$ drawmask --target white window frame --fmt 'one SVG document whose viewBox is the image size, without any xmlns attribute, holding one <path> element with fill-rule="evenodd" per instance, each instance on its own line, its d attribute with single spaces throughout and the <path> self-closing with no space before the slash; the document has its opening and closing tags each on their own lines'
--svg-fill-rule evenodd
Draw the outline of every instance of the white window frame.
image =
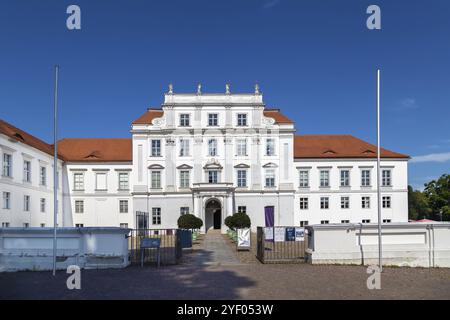
<svg viewBox="0 0 450 320">
<path fill-rule="evenodd" d="M 129 211 L 129 201 L 126 199 L 120 199 L 119 202 L 119 213 L 128 213 Z"/>
<path fill-rule="evenodd" d="M 151 139 L 151 143 L 150 141 L 151 147 L 151 157 L 160 157 L 161 155 L 161 146 L 162 144 L 161 139 Z"/>
<path fill-rule="evenodd" d="M 208 113 L 208 120 L 207 118 L 208 123 L 208 127 L 215 127 L 219 126 L 219 114 L 217 113 Z"/>
<path fill-rule="evenodd" d="M 348 169 L 341 169 L 340 172 L 340 186 L 343 187 L 350 187 L 350 170 Z"/>
<path fill-rule="evenodd" d="M 267 138 L 266 141 L 266 150 L 265 155 L 268 156 L 274 156 L 276 155 L 275 148 L 275 139 L 273 138 Z"/>
<path fill-rule="evenodd" d="M 247 170 L 245 169 L 237 169 L 236 176 L 237 174 L 237 187 L 242 188 L 248 187 L 247 186 Z"/>
<path fill-rule="evenodd" d="M 309 198 L 307 197 L 301 197 L 300 196 L 299 203 L 300 210 L 308 210 L 309 208 Z"/>
<path fill-rule="evenodd" d="M 152 225 L 161 225 L 161 208 L 159 207 L 153 207 L 152 210 Z"/>
<path fill-rule="evenodd" d="M 30 195 L 24 195 L 23 210 L 25 212 L 29 212 L 30 210 L 31 203 L 31 199 Z"/>
<path fill-rule="evenodd" d="M 370 196 L 362 196 L 361 199 L 361 208 L 364 209 L 370 209 L 370 204 L 371 200 Z"/>
<path fill-rule="evenodd" d="M 190 186 L 190 170 L 180 170 L 180 188 L 189 188 Z M 187 175 L 187 178 L 184 176 Z"/>
<path fill-rule="evenodd" d="M 129 190 L 129 173 L 127 172 L 118 172 L 118 190 L 125 191 Z M 121 179 L 121 177 L 126 177 L 125 180 Z"/>
<path fill-rule="evenodd" d="M 207 179 L 208 183 L 212 184 L 219 183 L 219 171 L 217 170 L 208 170 L 207 173 Z"/>
<path fill-rule="evenodd" d="M 392 170 L 390 169 L 382 169 L 382 186 L 385 187 L 391 187 L 392 185 Z"/>
<path fill-rule="evenodd" d="M 237 116 L 237 126 L 241 127 L 245 127 L 249 125 L 248 124 L 247 120 L 248 116 L 247 113 L 238 113 Z M 240 117 L 243 116 L 243 118 Z"/>
<path fill-rule="evenodd" d="M 190 156 L 190 141 L 191 140 L 182 138 L 178 141 L 180 141 L 180 145 L 179 154 L 180 157 L 186 157 Z"/>
<path fill-rule="evenodd" d="M 340 202 L 341 204 L 341 209 L 350 209 L 350 197 L 348 196 L 341 196 Z"/>
<path fill-rule="evenodd" d="M 330 187 L 330 170 L 328 169 L 320 169 L 319 174 L 319 186 L 322 188 L 326 188 Z"/>
<path fill-rule="evenodd" d="M 78 200 L 74 200 L 74 208 L 75 213 L 79 214 L 83 214 L 84 212 L 84 200 L 76 199 Z"/>
<path fill-rule="evenodd" d="M 238 206 L 238 211 L 236 212 L 241 213 L 247 213 L 247 206 Z"/>
<path fill-rule="evenodd" d="M 46 211 L 46 199 L 44 198 L 40 198 L 40 211 L 41 213 L 45 213 Z"/>
<path fill-rule="evenodd" d="M 161 189 L 161 179 L 162 175 L 161 174 L 161 170 L 151 170 L 151 189 Z"/>
<path fill-rule="evenodd" d="M 216 138 L 210 138 L 208 141 L 208 156 L 214 156 L 214 157 L 218 155 L 218 143 Z"/>
<path fill-rule="evenodd" d="M 73 185 L 74 191 L 84 191 L 84 173 L 80 172 L 74 172 L 73 175 L 74 187 Z M 76 176 L 82 177 L 81 178 L 78 182 Z"/>
<path fill-rule="evenodd" d="M 46 166 L 40 166 L 39 173 L 40 178 L 39 179 L 39 184 L 42 186 L 46 186 L 47 184 L 47 170 Z"/>
<path fill-rule="evenodd" d="M 243 138 L 239 138 L 237 139 L 236 140 L 236 152 L 237 156 L 247 156 L 247 139 Z"/>
<path fill-rule="evenodd" d="M 370 187 L 371 185 L 371 170 L 369 169 L 361 169 L 361 186 L 364 187 Z M 367 173 L 367 175 L 364 174 Z"/>
<path fill-rule="evenodd" d="M 305 169 L 299 169 L 299 187 L 302 188 L 309 188 L 309 170 Z M 306 178 L 305 176 L 306 174 Z"/>
<path fill-rule="evenodd" d="M 11 193 L 6 191 L 4 191 L 3 194 L 3 209 L 7 209 L 7 210 L 11 209 Z"/>
<path fill-rule="evenodd" d="M 189 214 L 190 210 L 191 209 L 187 206 L 184 206 L 180 207 L 180 216 L 182 215 Z"/>
<path fill-rule="evenodd" d="M 179 126 L 182 127 L 190 127 L 190 114 L 188 113 L 181 113 L 179 116 Z"/>
<path fill-rule="evenodd" d="M 4 152 L 6 153 L 3 153 L 2 161 L 3 159 L 2 172 L 2 176 L 11 178 L 13 173 L 12 167 L 13 163 L 12 164 L 13 160 L 12 154 Z"/>
<path fill-rule="evenodd" d="M 31 183 L 31 174 L 32 176 L 31 169 L 31 161 L 29 160 L 24 160 L 23 163 L 23 181 L 29 183 Z"/>
<path fill-rule="evenodd" d="M 391 196 L 382 196 L 382 208 L 385 209 L 391 209 L 392 207 L 392 200 Z"/>
<path fill-rule="evenodd" d="M 276 186 L 276 174 L 275 169 L 266 169 L 265 172 L 265 187 L 268 188 L 275 188 Z"/>
<path fill-rule="evenodd" d="M 328 210 L 330 208 L 329 201 L 330 200 L 329 197 L 325 196 L 324 197 L 320 197 L 320 209 L 323 210 Z"/>
</svg>

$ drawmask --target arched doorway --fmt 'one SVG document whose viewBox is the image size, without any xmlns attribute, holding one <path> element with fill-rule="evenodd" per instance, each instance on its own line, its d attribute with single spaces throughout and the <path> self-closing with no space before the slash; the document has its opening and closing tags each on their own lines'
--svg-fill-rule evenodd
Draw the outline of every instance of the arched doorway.
<svg viewBox="0 0 450 320">
<path fill-rule="evenodd" d="M 215 199 L 211 199 L 207 201 L 205 208 L 205 227 L 207 232 L 210 229 L 221 229 L 222 211 L 221 204 L 219 200 Z"/>
</svg>

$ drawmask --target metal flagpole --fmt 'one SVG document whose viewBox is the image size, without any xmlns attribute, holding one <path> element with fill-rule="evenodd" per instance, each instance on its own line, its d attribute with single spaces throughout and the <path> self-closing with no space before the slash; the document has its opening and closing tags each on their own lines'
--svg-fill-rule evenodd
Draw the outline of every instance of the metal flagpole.
<svg viewBox="0 0 450 320">
<path fill-rule="evenodd" d="M 381 214 L 381 206 L 380 177 L 380 162 L 381 158 L 380 153 L 381 148 L 380 147 L 380 69 L 377 69 L 377 127 L 377 185 L 378 219 L 378 242 L 379 258 L 378 264 L 381 273 L 382 271 L 382 245 Z"/>
<path fill-rule="evenodd" d="M 53 249 L 53 274 L 55 277 L 56 271 L 56 266 L 57 244 L 57 215 L 58 211 L 57 192 L 58 187 L 57 164 L 57 111 L 58 89 L 58 79 L 59 67 L 57 64 L 55 67 L 55 80 L 54 103 L 54 166 L 53 170 L 54 184 L 54 226 Z"/>
</svg>

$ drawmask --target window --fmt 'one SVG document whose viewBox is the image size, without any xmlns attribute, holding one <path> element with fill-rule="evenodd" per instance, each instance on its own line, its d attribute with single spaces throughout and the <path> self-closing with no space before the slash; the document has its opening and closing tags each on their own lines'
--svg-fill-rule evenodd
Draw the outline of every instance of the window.
<svg viewBox="0 0 450 320">
<path fill-rule="evenodd" d="M 321 197 L 320 200 L 320 208 L 323 209 L 329 209 L 329 197 Z"/>
<path fill-rule="evenodd" d="M 210 170 L 209 172 L 208 170 L 208 183 L 218 183 L 218 171 L 214 170 Z"/>
<path fill-rule="evenodd" d="M 391 208 L 391 197 L 389 196 L 383 196 L 382 199 L 382 208 Z"/>
<path fill-rule="evenodd" d="M 350 171 L 348 170 L 341 170 L 340 173 L 340 186 L 342 187 L 346 187 L 350 186 Z"/>
<path fill-rule="evenodd" d="M 41 186 L 46 186 L 47 177 L 46 176 L 46 167 L 41 166 L 40 169 L 40 177 L 39 182 Z"/>
<path fill-rule="evenodd" d="M 84 213 L 84 201 L 82 200 L 75 200 L 75 213 Z"/>
<path fill-rule="evenodd" d="M 237 147 L 237 155 L 240 156 L 247 156 L 247 146 L 246 139 L 237 139 L 236 143 Z"/>
<path fill-rule="evenodd" d="M 372 221 L 369 219 L 364 219 L 363 218 L 362 223 L 366 223 L 364 224 L 369 223 Z"/>
<path fill-rule="evenodd" d="M 308 225 L 310 223 L 307 221 L 300 221 L 300 226 L 303 227 Z"/>
<path fill-rule="evenodd" d="M 23 228 L 29 228 L 29 223 L 23 223 Z"/>
<path fill-rule="evenodd" d="M 190 184 L 190 172 L 186 170 L 182 170 L 184 171 L 180 171 L 180 187 L 183 188 L 189 188 Z"/>
<path fill-rule="evenodd" d="M 119 200 L 119 212 L 122 213 L 128 213 L 128 200 Z"/>
<path fill-rule="evenodd" d="M 126 172 L 119 172 L 118 176 L 119 182 L 119 190 L 129 190 L 129 174 Z"/>
<path fill-rule="evenodd" d="M 218 114 L 216 113 L 210 113 L 212 114 L 208 114 L 208 126 L 218 126 Z"/>
<path fill-rule="evenodd" d="M 11 196 L 10 192 L 3 192 L 3 209 L 10 209 L 11 207 Z"/>
<path fill-rule="evenodd" d="M 8 228 L 10 226 L 9 222 L 2 222 L 2 228 Z"/>
<path fill-rule="evenodd" d="M 128 229 L 128 223 L 120 223 L 120 228 L 127 229 Z"/>
<path fill-rule="evenodd" d="M 370 186 L 371 184 L 370 170 L 362 170 L 361 173 L 361 186 Z"/>
<path fill-rule="evenodd" d="M 270 138 L 266 140 L 266 155 L 269 156 L 274 156 L 275 154 L 275 140 L 271 138 Z"/>
<path fill-rule="evenodd" d="M 217 156 L 217 140 L 215 139 L 211 139 L 209 140 L 208 141 L 208 155 L 211 156 Z"/>
<path fill-rule="evenodd" d="M 341 220 L 341 223 L 346 224 L 351 222 L 348 220 Z"/>
<path fill-rule="evenodd" d="M 240 187 L 246 187 L 247 185 L 247 170 L 237 170 L 237 186 Z"/>
<path fill-rule="evenodd" d="M 349 205 L 350 205 L 349 201 L 349 197 L 347 196 L 343 197 L 341 197 L 341 209 L 349 209 Z"/>
<path fill-rule="evenodd" d="M 180 126 L 185 127 L 191 126 L 190 125 L 190 115 L 188 114 L 180 114 Z"/>
<path fill-rule="evenodd" d="M 2 175 L 6 177 L 12 177 L 12 157 L 10 154 L 4 153 L 3 156 L 3 162 Z"/>
<path fill-rule="evenodd" d="M 41 228 L 45 228 L 45 223 L 41 223 L 40 226 Z"/>
<path fill-rule="evenodd" d="M 75 227 L 80 228 L 84 227 L 84 224 L 75 224 Z"/>
<path fill-rule="evenodd" d="M 320 187 L 329 187 L 329 170 L 320 170 Z"/>
<path fill-rule="evenodd" d="M 387 187 L 392 185 L 391 182 L 392 182 L 391 175 L 391 170 L 382 170 L 382 186 Z"/>
<path fill-rule="evenodd" d="M 300 209 L 303 210 L 307 210 L 308 208 L 308 199 L 307 197 L 304 197 L 300 198 Z"/>
<path fill-rule="evenodd" d="M 24 203 L 23 210 L 27 212 L 30 211 L 30 196 L 28 195 L 24 195 Z"/>
<path fill-rule="evenodd" d="M 360 199 L 362 199 L 362 208 L 365 209 L 369 209 L 370 207 L 370 197 L 366 196 L 364 196 Z"/>
<path fill-rule="evenodd" d="M 24 161 L 23 174 L 23 181 L 26 182 L 31 182 L 31 162 L 26 160 Z"/>
<path fill-rule="evenodd" d="M 180 139 L 180 151 L 179 153 L 180 157 L 187 156 L 191 155 L 190 154 L 190 141 L 187 139 Z"/>
<path fill-rule="evenodd" d="M 160 225 L 161 223 L 161 208 L 152 208 L 152 224 L 155 225 Z"/>
<path fill-rule="evenodd" d="M 45 198 L 41 198 L 40 201 L 40 212 L 42 213 L 46 212 L 46 200 Z"/>
<path fill-rule="evenodd" d="M 107 174 L 104 172 L 97 172 L 96 175 L 96 190 L 99 191 L 106 191 L 107 189 Z"/>
<path fill-rule="evenodd" d="M 182 215 L 189 214 L 190 208 L 188 207 L 180 207 L 180 215 Z"/>
<path fill-rule="evenodd" d="M 85 190 L 84 189 L 84 177 L 83 173 L 74 173 L 74 190 L 79 191 Z"/>
<path fill-rule="evenodd" d="M 247 213 L 246 206 L 238 206 L 238 213 Z"/>
<path fill-rule="evenodd" d="M 237 114 L 237 126 L 247 126 L 247 114 Z"/>
<path fill-rule="evenodd" d="M 383 219 L 383 223 L 391 223 L 391 219 Z"/>
<path fill-rule="evenodd" d="M 299 173 L 299 186 L 302 188 L 309 187 L 309 171 L 307 170 L 300 170 Z"/>
<path fill-rule="evenodd" d="M 161 156 L 161 140 L 151 140 L 151 156 L 153 157 L 157 157 Z"/>
<path fill-rule="evenodd" d="M 271 187 L 275 187 L 275 170 L 271 169 L 267 169 L 265 175 L 265 186 L 271 188 Z"/>
<path fill-rule="evenodd" d="M 321 220 L 320 224 L 329 224 L 329 220 Z"/>
<path fill-rule="evenodd" d="M 159 171 L 151 171 L 151 188 L 154 189 L 160 189 L 161 187 L 161 172 Z"/>
</svg>

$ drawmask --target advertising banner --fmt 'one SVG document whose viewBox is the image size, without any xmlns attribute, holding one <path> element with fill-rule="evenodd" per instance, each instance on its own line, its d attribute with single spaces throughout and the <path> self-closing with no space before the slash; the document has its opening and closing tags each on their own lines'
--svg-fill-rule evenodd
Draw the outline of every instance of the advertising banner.
<svg viewBox="0 0 450 320">
<path fill-rule="evenodd" d="M 237 236 L 238 240 L 237 245 L 238 250 L 250 250 L 251 240 L 251 234 L 250 229 L 246 228 L 248 229 L 238 229 L 237 232 Z"/>
<path fill-rule="evenodd" d="M 304 241 L 305 231 L 305 229 L 301 227 L 296 227 L 295 230 L 295 241 Z"/>
</svg>

